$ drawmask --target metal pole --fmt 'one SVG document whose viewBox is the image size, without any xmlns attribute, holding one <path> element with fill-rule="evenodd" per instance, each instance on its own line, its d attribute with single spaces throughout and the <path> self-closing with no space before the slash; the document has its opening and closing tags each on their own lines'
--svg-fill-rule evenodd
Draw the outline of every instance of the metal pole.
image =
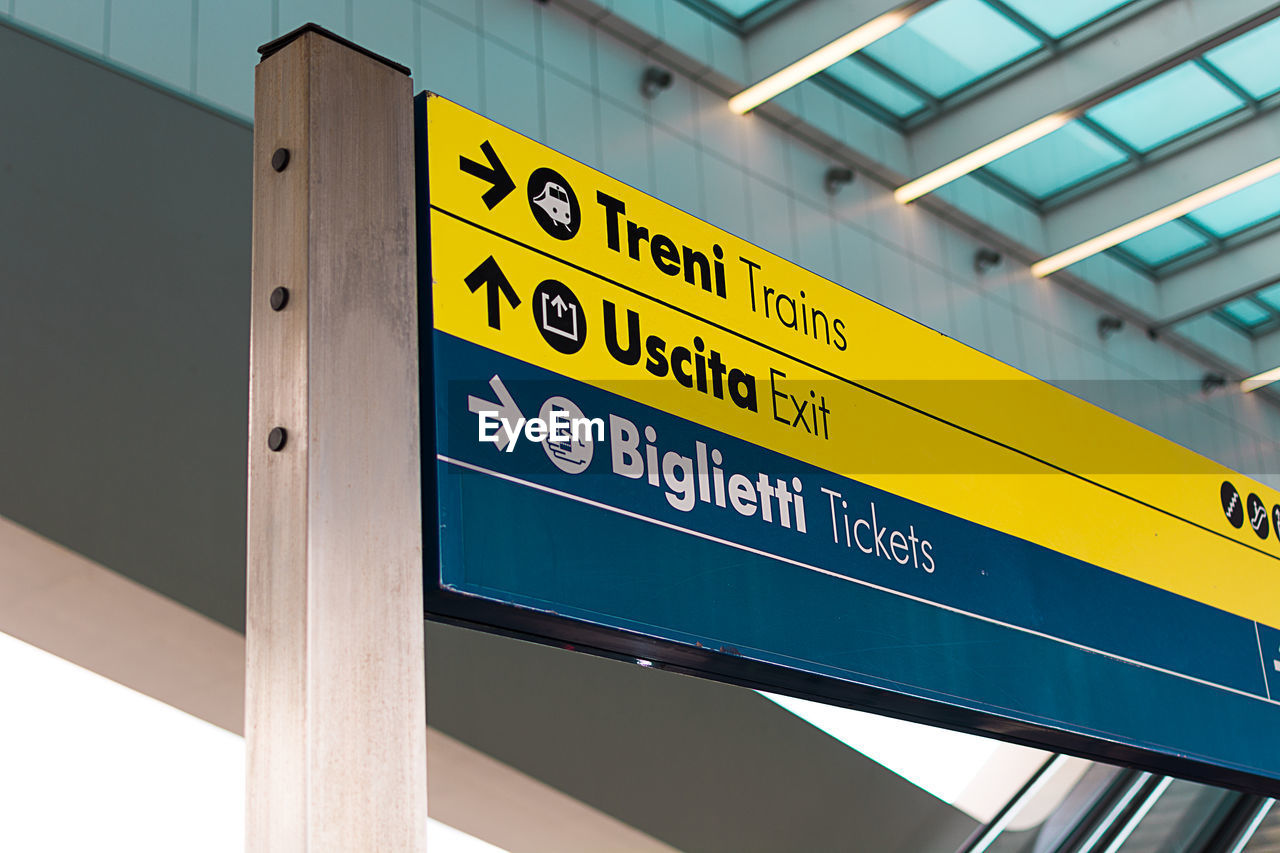
<svg viewBox="0 0 1280 853">
<path fill-rule="evenodd" d="M 251 851 L 424 851 L 426 826 L 425 686 L 422 587 L 411 80 L 405 70 L 311 26 L 264 47 L 257 71 L 254 141 L 253 261 L 250 381 L 246 729 L 247 751 L 247 850 Z"/>
</svg>

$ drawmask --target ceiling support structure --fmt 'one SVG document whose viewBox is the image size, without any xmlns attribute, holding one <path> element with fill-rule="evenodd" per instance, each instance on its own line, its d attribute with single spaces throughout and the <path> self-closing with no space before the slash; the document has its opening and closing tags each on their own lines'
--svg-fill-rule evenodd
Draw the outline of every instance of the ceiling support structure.
<svg viewBox="0 0 1280 853">
<path fill-rule="evenodd" d="M 1167 0 L 1034 67 L 911 131 L 908 137 L 915 174 L 925 174 L 1050 115 L 1087 108 L 1125 88 L 1131 87 L 1234 37 L 1280 12 L 1269 0 L 1219 0 L 1209 5 L 1186 0 Z"/>
<path fill-rule="evenodd" d="M 901 10 L 913 15 L 937 0 L 927 0 L 905 3 L 901 0 L 810 0 L 786 10 L 775 18 L 747 33 L 743 41 L 748 81 L 753 84 L 823 47 L 837 37 L 850 32 L 886 14 Z"/>
<path fill-rule="evenodd" d="M 1153 324 L 1154 329 L 1165 328 L 1218 307 L 1240 297 L 1245 296 L 1280 280 L 1280 272 L 1275 259 L 1280 256 L 1280 231 L 1274 231 L 1262 237 L 1222 253 L 1161 280 L 1159 284 L 1160 314 Z"/>
<path fill-rule="evenodd" d="M 1049 250 L 1053 253 L 1072 246 L 1170 205 L 1274 160 L 1280 152 L 1280 110 L 1238 125 L 1225 132 L 1182 150 L 1046 213 L 1044 218 Z"/>
</svg>

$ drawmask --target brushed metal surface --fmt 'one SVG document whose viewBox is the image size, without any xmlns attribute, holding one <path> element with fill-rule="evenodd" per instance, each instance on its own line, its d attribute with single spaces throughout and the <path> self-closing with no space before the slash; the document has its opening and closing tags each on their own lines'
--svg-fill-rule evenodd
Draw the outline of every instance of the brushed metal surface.
<svg viewBox="0 0 1280 853">
<path fill-rule="evenodd" d="M 248 777 L 247 850 L 254 851 L 425 850 L 426 792 L 425 728 L 411 82 L 402 73 L 315 33 L 306 33 L 266 59 L 257 68 L 254 147 L 253 268 L 250 375 L 246 722 Z M 278 453 L 268 450 L 267 435 L 274 426 L 286 428 L 290 440 Z M 270 308 L 270 292 L 279 285 L 290 289 L 290 303 L 279 313 Z M 290 149 L 289 165 L 280 173 L 271 168 L 271 156 L 280 146 Z"/>
</svg>

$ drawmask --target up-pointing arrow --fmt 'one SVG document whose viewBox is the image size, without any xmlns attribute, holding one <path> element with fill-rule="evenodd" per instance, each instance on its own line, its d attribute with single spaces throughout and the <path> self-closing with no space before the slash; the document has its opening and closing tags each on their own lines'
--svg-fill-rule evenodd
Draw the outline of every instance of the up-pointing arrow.
<svg viewBox="0 0 1280 853">
<path fill-rule="evenodd" d="M 486 140 L 480 147 L 488 162 L 488 166 L 460 155 L 459 162 L 461 170 L 491 184 L 490 188 L 483 193 L 482 199 L 490 211 L 515 189 L 515 184 L 506 168 L 497 155 L 490 142 Z"/>
<path fill-rule="evenodd" d="M 475 293 L 481 286 L 487 285 L 487 314 L 488 326 L 500 330 L 501 298 L 505 298 L 513 309 L 522 302 L 493 256 L 489 257 L 464 279 L 471 292 Z"/>
</svg>

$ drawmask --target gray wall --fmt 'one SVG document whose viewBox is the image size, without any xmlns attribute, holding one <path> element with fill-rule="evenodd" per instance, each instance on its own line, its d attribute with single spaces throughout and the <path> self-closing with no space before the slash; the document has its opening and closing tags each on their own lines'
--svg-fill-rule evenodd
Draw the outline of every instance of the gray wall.
<svg viewBox="0 0 1280 853">
<path fill-rule="evenodd" d="M 5 116 L 0 138 L 0 513 L 240 631 L 244 621 L 244 538 L 250 249 L 251 129 L 0 25 L 0 115 Z"/>
</svg>

